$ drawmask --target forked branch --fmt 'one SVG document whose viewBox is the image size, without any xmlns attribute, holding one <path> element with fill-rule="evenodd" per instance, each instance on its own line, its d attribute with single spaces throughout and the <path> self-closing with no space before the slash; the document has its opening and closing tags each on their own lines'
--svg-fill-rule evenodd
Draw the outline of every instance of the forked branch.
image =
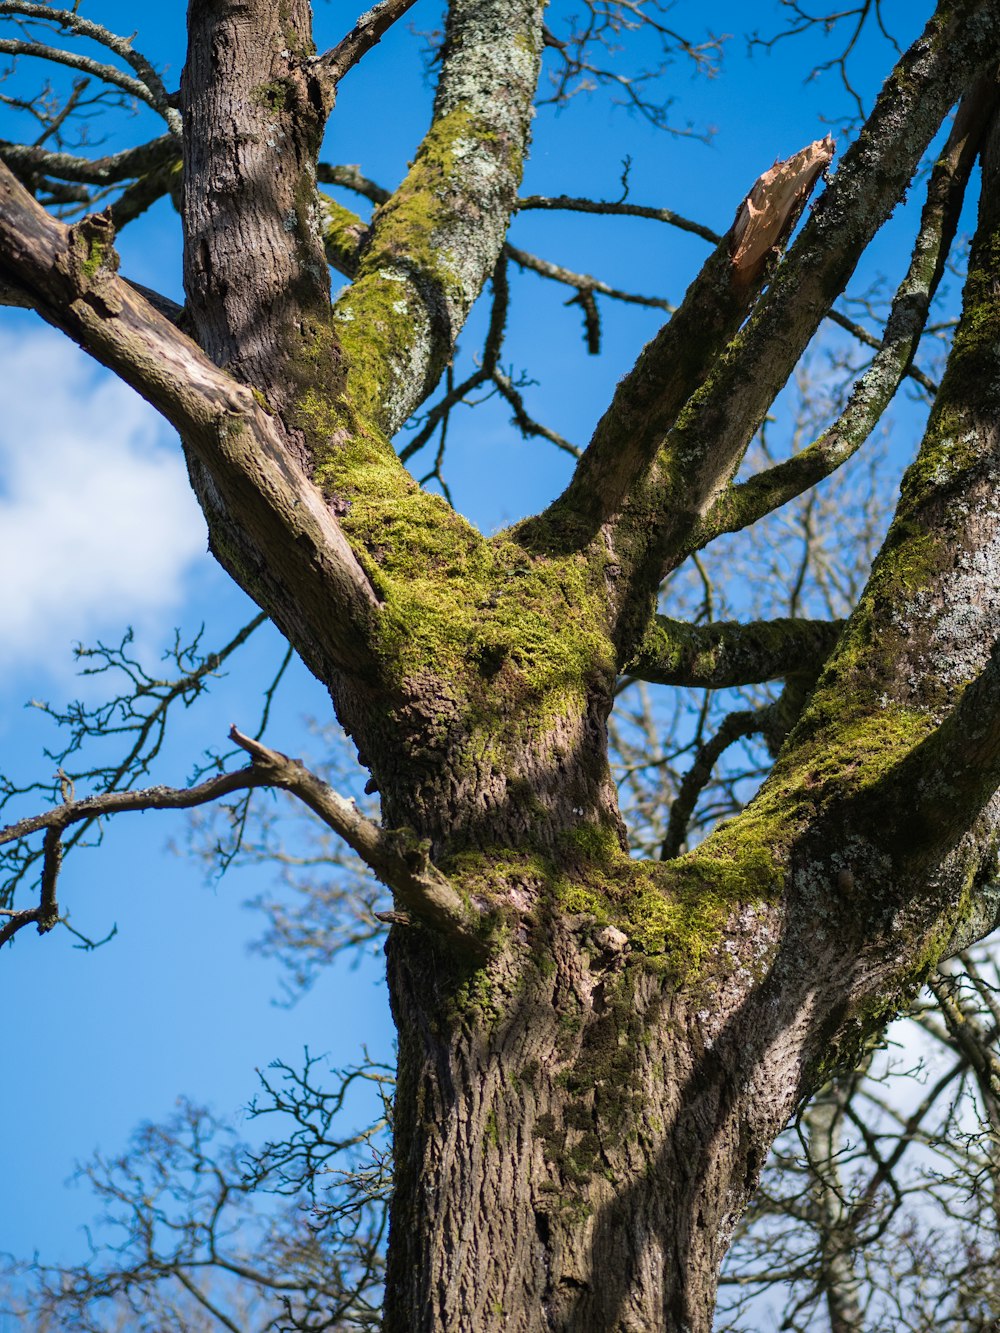
<svg viewBox="0 0 1000 1333">
<path fill-rule="evenodd" d="M 406 830 L 383 830 L 299 761 L 243 734 L 233 725 L 229 737 L 252 757 L 250 765 L 234 772 L 221 774 L 189 788 L 157 786 L 141 790 L 106 792 L 80 799 L 69 799 L 37 815 L 27 817 L 0 830 L 0 846 L 18 842 L 40 831 L 45 833 L 40 903 L 36 908 L 0 913 L 9 919 L 0 931 L 0 946 L 29 924 L 36 923 L 40 934 L 51 930 L 60 920 L 55 888 L 62 859 L 62 834 L 73 825 L 127 812 L 170 809 L 189 809 L 208 804 L 237 791 L 263 787 L 280 788 L 293 794 L 344 840 L 392 891 L 410 912 L 475 957 L 483 955 L 478 912 L 466 905 L 444 875 L 431 863 L 425 846 Z"/>
<path fill-rule="evenodd" d="M 779 507 L 842 466 L 862 446 L 894 397 L 910 365 L 925 326 L 931 303 L 941 279 L 962 208 L 968 181 L 983 135 L 995 111 L 999 94 L 995 79 L 983 79 L 962 102 L 948 140 L 933 169 L 909 268 L 895 295 L 884 335 L 874 360 L 855 385 L 845 409 L 837 421 L 810 446 L 789 459 L 722 493 L 707 518 L 699 539 L 704 544 L 723 531 L 739 530 Z"/>
</svg>

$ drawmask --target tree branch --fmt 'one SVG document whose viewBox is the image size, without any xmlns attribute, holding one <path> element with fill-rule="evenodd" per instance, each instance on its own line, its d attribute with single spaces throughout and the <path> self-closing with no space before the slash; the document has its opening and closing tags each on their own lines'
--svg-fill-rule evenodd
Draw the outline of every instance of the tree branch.
<svg viewBox="0 0 1000 1333">
<path fill-rule="evenodd" d="M 316 69 L 335 86 L 381 39 L 385 32 L 414 4 L 416 0 L 380 0 L 373 7 L 359 18 L 351 31 L 334 47 L 315 60 Z"/>
<path fill-rule="evenodd" d="M 106 47 L 131 67 L 138 77 L 124 82 L 120 72 L 109 66 L 101 66 L 96 62 L 74 66 L 96 74 L 107 82 L 115 83 L 150 105 L 163 116 L 170 128 L 171 136 L 179 136 L 182 121 L 158 73 L 149 61 L 131 45 L 135 37 L 122 37 L 103 26 L 85 18 L 74 9 L 58 9 L 42 3 L 32 3 L 28 0 L 0 0 L 0 15 L 9 14 L 56 24 L 62 30 L 91 40 Z M 74 63 L 64 51 L 55 50 L 54 54 L 45 57 L 69 64 Z"/>
<path fill-rule="evenodd" d="M 627 665 L 627 675 L 658 684 L 698 688 L 717 689 L 758 683 L 804 672 L 817 674 L 843 630 L 844 621 L 823 621 L 787 618 L 746 623 L 716 622 L 698 626 L 656 614 L 636 657 Z"/>
<path fill-rule="evenodd" d="M 635 216 L 664 222 L 699 236 L 717 246 L 723 237 L 705 225 L 683 218 L 671 210 L 622 203 L 618 204 L 571 197 L 528 196 L 515 202 L 515 211 L 526 209 L 567 209 L 586 213 Z M 331 200 L 332 207 L 337 211 L 331 220 L 334 231 L 327 253 L 332 266 L 352 277 L 357 269 L 357 241 L 349 238 L 348 227 L 353 226 L 367 231 L 367 224 L 348 210 Z M 384 203 L 390 196 L 390 192 L 366 176 L 355 165 L 319 163 L 316 171 L 319 182 L 348 189 L 376 204 Z M 878 351 L 882 343 L 861 325 L 838 310 L 829 310 L 825 317 L 866 346 Z M 504 251 L 523 267 L 547 276 L 555 276 L 555 272 L 571 272 L 525 251 L 516 249 L 508 243 Z M 930 393 L 936 393 L 937 385 L 911 363 L 904 372 Z M 596 288 L 621 300 L 647 304 L 647 299 L 606 287 Z M 585 275 L 570 275 L 586 282 L 591 280 Z"/>
<path fill-rule="evenodd" d="M 345 800 L 301 763 L 240 733 L 234 726 L 229 732 L 232 739 L 252 756 L 254 770 L 267 785 L 280 787 L 293 793 L 333 830 L 367 863 L 409 909 L 468 951 L 483 956 L 483 942 L 477 928 L 480 923 L 478 912 L 466 905 L 444 875 L 431 864 L 426 846 L 406 830 L 384 831 L 361 813 L 352 801 Z"/>
<path fill-rule="evenodd" d="M 671 303 L 662 298 L 632 293 L 612 287 L 608 284 L 587 274 L 581 274 L 525 251 L 508 243 L 504 249 L 505 254 L 516 264 L 541 276 L 571 287 L 582 293 L 596 292 L 626 303 L 636 304 L 672 312 L 675 308 Z"/>
<path fill-rule="evenodd" d="M 699 797 L 711 778 L 712 770 L 724 751 L 738 740 L 764 731 L 768 724 L 768 712 L 772 706 L 766 706 L 762 709 L 736 712 L 727 715 L 715 735 L 700 747 L 693 764 L 685 775 L 675 798 L 671 804 L 667 828 L 660 853 L 660 859 L 666 861 L 674 859 L 681 854 L 693 813 Z"/>
<path fill-rule="evenodd" d="M 720 235 L 705 225 L 689 219 L 669 209 L 638 205 L 625 202 L 607 202 L 578 197 L 530 195 L 519 198 L 514 206 L 517 212 L 534 210 L 553 211 L 567 211 L 610 216 L 629 216 L 659 221 L 702 238 L 715 245 L 721 240 Z"/>
<path fill-rule="evenodd" d="M 252 595 L 264 597 L 265 608 L 311 666 L 325 672 L 337 663 L 349 669 L 371 665 L 364 632 L 376 605 L 375 593 L 318 489 L 290 457 L 276 420 L 249 390 L 235 382 L 118 275 L 110 227 L 99 215 L 69 229 L 50 217 L 26 192 L 7 167 L 0 165 L 0 276 L 30 294 L 33 307 L 131 385 L 179 430 L 187 446 L 209 471 L 218 494 L 239 518 L 263 568 L 256 573 Z"/>
<path fill-rule="evenodd" d="M 754 433 L 837 294 L 843 290 L 862 252 L 897 202 L 941 120 L 969 77 L 1000 56 L 1000 11 L 980 0 L 941 1 L 925 32 L 902 58 L 887 82 L 859 139 L 853 144 L 786 257 L 752 319 L 689 402 L 668 436 L 650 482 L 656 494 L 657 530 L 638 534 L 646 578 L 657 585 L 665 570 L 690 544 L 692 530 L 735 472 Z M 644 510 L 654 501 L 643 495 Z"/>
<path fill-rule="evenodd" d="M 28 817 L 0 829 L 0 846 L 19 841 L 45 829 L 40 901 L 38 908 L 19 911 L 0 910 L 0 916 L 8 916 L 7 924 L 0 930 L 0 947 L 30 923 L 36 923 L 40 934 L 50 931 L 60 920 L 56 896 L 56 884 L 62 860 L 62 834 L 71 826 L 119 813 L 152 809 L 187 809 L 213 801 L 236 790 L 266 785 L 266 779 L 251 766 L 238 772 L 220 775 L 188 789 L 178 789 L 161 786 L 136 791 L 108 792 L 78 800 L 69 800 L 37 815 Z"/>
<path fill-rule="evenodd" d="M 664 438 L 684 404 L 703 381 L 720 349 L 734 336 L 765 281 L 772 251 L 794 226 L 816 179 L 832 158 L 833 140 L 817 141 L 762 175 L 752 188 L 730 228 L 687 291 L 679 309 L 642 352 L 631 372 L 621 381 L 575 471 L 569 487 L 551 509 L 551 514 L 569 511 L 586 519 L 588 532 L 619 513 L 631 489 L 651 466 Z"/>
<path fill-rule="evenodd" d="M 843 414 L 819 439 L 793 457 L 724 492 L 706 516 L 698 544 L 706 544 L 722 531 L 738 531 L 789 501 L 844 464 L 861 447 L 895 395 L 916 350 L 954 238 L 970 173 L 983 135 L 996 107 L 998 92 L 995 78 L 985 79 L 962 101 L 948 140 L 931 173 L 923 212 L 908 271 L 897 291 L 876 357 L 856 384 Z"/>
<path fill-rule="evenodd" d="M 0 847 L 44 830 L 45 837 L 40 906 L 34 909 L 0 912 L 9 919 L 0 932 L 0 946 L 29 924 L 36 922 L 40 934 L 51 930 L 59 920 L 55 886 L 62 860 L 61 835 L 71 826 L 127 812 L 193 808 L 213 802 L 236 791 L 273 786 L 291 792 L 342 838 L 414 914 L 467 951 L 480 958 L 484 952 L 477 913 L 465 904 L 446 878 L 431 863 L 425 846 L 407 831 L 383 831 L 302 764 L 231 727 L 230 738 L 251 756 L 251 766 L 213 777 L 190 788 L 153 787 L 140 790 L 106 792 L 77 800 L 70 800 L 0 829 Z"/>
<path fill-rule="evenodd" d="M 139 146 L 99 158 L 89 159 L 65 152 L 49 151 L 42 147 L 0 141 L 0 159 L 20 176 L 43 176 L 98 186 L 112 184 L 138 177 L 161 168 L 181 165 L 181 148 L 175 136 L 167 134 Z"/>
<path fill-rule="evenodd" d="M 865 247 L 897 202 L 946 111 L 973 74 L 1000 56 L 1000 12 L 984 0 L 942 0 L 925 32 L 902 58 L 879 98 L 869 121 L 801 230 L 751 319 L 721 356 L 706 351 L 703 332 L 692 322 L 691 340 L 703 356 L 693 378 L 705 377 L 699 388 L 673 399 L 675 379 L 667 380 L 668 402 L 664 403 L 657 374 L 638 395 L 644 409 L 637 422 L 631 414 L 609 411 L 598 429 L 602 447 L 582 459 L 569 489 L 546 514 L 579 546 L 591 542 L 601 525 L 621 511 L 603 538 L 612 540 L 619 572 L 615 633 L 625 657 L 645 630 L 650 603 L 665 573 L 694 548 L 701 518 L 733 476 L 754 433 L 834 299 L 844 287 Z M 648 347 L 625 384 L 650 360 Z M 707 302 L 717 321 L 719 298 Z M 670 324 L 681 320 L 684 304 Z"/>
<path fill-rule="evenodd" d="M 459 332 L 501 253 L 522 170 L 540 61 L 542 0 L 457 0 L 448 7 L 447 28 L 431 126 L 416 154 L 407 177 L 376 214 L 355 281 L 338 300 L 333 311 L 348 366 L 347 395 L 361 413 L 391 437 L 433 389 L 451 353 Z"/>
</svg>

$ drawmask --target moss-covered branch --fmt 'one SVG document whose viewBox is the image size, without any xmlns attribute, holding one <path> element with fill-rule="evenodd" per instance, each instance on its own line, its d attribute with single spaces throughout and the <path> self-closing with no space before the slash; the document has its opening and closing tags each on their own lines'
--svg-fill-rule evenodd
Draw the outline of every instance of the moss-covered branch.
<svg viewBox="0 0 1000 1333">
<path fill-rule="evenodd" d="M 621 575 L 616 613 L 618 639 L 626 656 L 640 637 L 661 577 L 696 544 L 699 523 L 734 475 L 749 442 L 819 324 L 850 277 L 862 252 L 899 200 L 939 124 L 973 74 L 1000 57 L 1000 10 L 982 0 L 942 0 L 924 33 L 897 64 L 858 140 L 854 143 L 781 264 L 750 320 L 713 364 L 703 384 L 684 405 L 647 472 L 634 478 L 612 538 Z M 590 539 L 605 503 L 574 483 L 578 542 Z"/>
<path fill-rule="evenodd" d="M 348 278 L 357 276 L 360 246 L 368 231 L 368 224 L 359 216 L 325 193 L 320 192 L 321 228 L 326 257 L 331 266 Z"/>
<path fill-rule="evenodd" d="M 1000 129 L 995 118 L 983 148 L 983 186 L 961 317 L 942 383 L 916 460 L 904 477 L 897 512 L 866 587 L 758 801 L 784 800 L 784 809 L 802 822 L 802 856 L 823 855 L 843 872 L 842 892 L 871 939 L 887 928 L 934 962 L 954 940 L 965 939 L 994 920 L 995 892 L 990 892 L 1000 825 L 1000 513 L 995 502 L 1000 463 L 1000 309 L 995 298 L 1000 275 Z M 831 869 L 822 872 L 828 885 L 837 878 Z"/>
<path fill-rule="evenodd" d="M 843 628 L 843 622 L 785 618 L 747 623 L 723 622 L 695 625 L 658 615 L 653 618 L 641 647 L 626 669 L 629 675 L 649 682 L 686 687 L 717 689 L 762 682 L 802 673 L 817 674 Z"/>
<path fill-rule="evenodd" d="M 392 435 L 433 388 L 445 365 L 470 308 L 492 272 L 503 245 L 527 150 L 532 103 L 540 65 L 543 2 L 534 0 L 457 0 L 449 6 L 446 33 L 431 125 L 402 184 L 378 210 L 355 280 L 335 304 L 335 319 L 348 366 L 347 394 L 352 405 L 387 435 Z"/>
<path fill-rule="evenodd" d="M 634 367 L 618 385 L 611 403 L 601 419 L 564 495 L 555 503 L 553 513 L 568 512 L 588 520 L 588 530 L 618 514 L 631 488 L 646 474 L 683 405 L 704 380 L 718 354 L 737 331 L 752 306 L 770 270 L 774 249 L 791 231 L 818 176 L 832 159 L 832 140 L 814 143 L 761 177 L 742 204 L 731 227 L 690 286 L 680 307 L 641 353 Z M 766 219 L 769 226 L 758 233 L 756 247 L 742 246 L 751 219 Z"/>
<path fill-rule="evenodd" d="M 969 176 L 983 135 L 998 101 L 996 79 L 983 80 L 962 102 L 948 140 L 930 175 L 923 212 L 908 270 L 895 295 L 881 344 L 869 369 L 860 377 L 841 416 L 815 442 L 792 458 L 722 492 L 701 525 L 698 544 L 705 545 L 722 531 L 738 531 L 789 501 L 844 464 L 865 442 L 891 401 L 910 366 L 925 325 L 930 305 L 941 279 L 962 208 Z"/>
<path fill-rule="evenodd" d="M 942 0 L 923 34 L 903 56 L 884 87 L 858 140 L 853 144 L 777 272 L 775 279 L 751 320 L 685 408 L 668 437 L 658 469 L 657 510 L 663 516 L 651 541 L 658 542 L 663 559 L 686 535 L 736 471 L 749 442 L 835 297 L 843 290 L 862 252 L 899 200 L 939 124 L 972 73 L 1000 57 L 1000 14 L 994 5 L 976 0 Z"/>
</svg>

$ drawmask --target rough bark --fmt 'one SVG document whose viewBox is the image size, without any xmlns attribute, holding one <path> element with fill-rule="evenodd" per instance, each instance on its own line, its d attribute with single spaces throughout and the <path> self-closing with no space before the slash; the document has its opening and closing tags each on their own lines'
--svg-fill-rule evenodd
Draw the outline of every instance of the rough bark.
<svg viewBox="0 0 1000 1333">
<path fill-rule="evenodd" d="M 326 684 L 383 801 L 380 833 L 277 753 L 246 743 L 260 766 L 346 834 L 414 912 L 392 928 L 389 989 L 400 1038 L 395 1190 L 386 1303 L 388 1333 L 502 1329 L 527 1333 L 708 1332 L 719 1263 L 773 1138 L 797 1105 L 904 1003 L 945 950 L 995 922 L 994 855 L 1000 817 L 1000 639 L 999 378 L 1000 133 L 995 125 L 984 152 L 985 188 L 961 324 L 925 438 L 867 589 L 846 626 L 805 622 L 690 628 L 650 614 L 663 567 L 697 543 L 697 524 L 727 485 L 752 432 L 865 246 L 904 189 L 937 125 L 976 70 L 1000 57 L 998 6 L 947 0 L 911 50 L 745 329 L 737 331 L 766 277 L 755 263 L 734 282 L 730 239 L 713 256 L 683 308 L 626 376 L 567 493 L 547 513 L 488 539 L 408 477 L 387 438 L 428 395 L 501 252 L 525 154 L 542 38 L 541 0 L 453 0 L 431 126 L 402 185 L 383 201 L 349 267 L 355 279 L 332 311 L 314 166 L 332 91 L 312 50 L 305 0 L 193 0 L 183 90 L 185 275 L 192 340 L 118 276 L 107 219 L 62 228 L 0 168 L 0 283 L 136 387 L 180 430 L 216 552 Z M 659 863 L 631 859 L 609 766 L 606 724 L 619 671 L 716 687 L 787 676 L 813 679 L 824 669 L 768 780 L 747 810 L 686 855 Z M 949 230 L 973 148 L 954 139 L 918 293 L 924 302 L 939 274 Z M 699 320 L 707 336 L 685 348 Z"/>
</svg>

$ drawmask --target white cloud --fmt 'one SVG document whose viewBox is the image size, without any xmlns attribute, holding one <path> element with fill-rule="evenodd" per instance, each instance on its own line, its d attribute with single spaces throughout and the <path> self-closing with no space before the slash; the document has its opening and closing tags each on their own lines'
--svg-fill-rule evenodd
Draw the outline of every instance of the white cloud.
<svg viewBox="0 0 1000 1333">
<path fill-rule="evenodd" d="M 0 364 L 4 388 L 0 420 L 0 664 L 7 668 L 42 662 L 53 654 L 63 655 L 74 640 L 87 641 L 104 632 L 118 634 L 128 623 L 151 625 L 181 602 L 185 570 L 206 547 L 205 526 L 189 488 L 179 446 L 168 426 L 133 391 L 99 367 L 61 335 L 42 329 L 17 337 L 0 332 Z"/>
</svg>

